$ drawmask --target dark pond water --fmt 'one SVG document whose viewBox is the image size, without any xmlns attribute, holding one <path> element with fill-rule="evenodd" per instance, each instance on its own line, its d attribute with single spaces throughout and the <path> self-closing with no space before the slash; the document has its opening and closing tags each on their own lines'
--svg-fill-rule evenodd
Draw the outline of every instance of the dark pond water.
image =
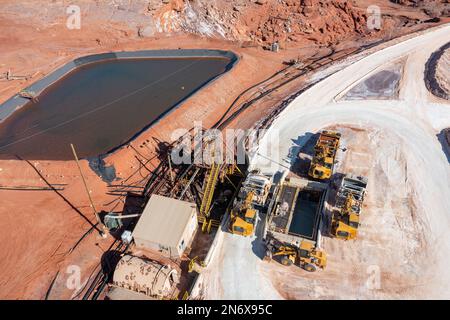
<svg viewBox="0 0 450 320">
<path fill-rule="evenodd" d="M 73 142 L 81 159 L 107 153 L 130 140 L 161 117 L 171 109 L 215 77 L 227 71 L 232 61 L 226 58 L 193 58 L 179 59 L 134 59 L 112 60 L 85 65 L 75 70 L 43 92 L 37 102 L 31 102 L 13 114 L 0 125 L 0 158 L 9 159 L 18 157 L 35 160 L 69 160 L 73 159 L 69 144 Z"/>
</svg>

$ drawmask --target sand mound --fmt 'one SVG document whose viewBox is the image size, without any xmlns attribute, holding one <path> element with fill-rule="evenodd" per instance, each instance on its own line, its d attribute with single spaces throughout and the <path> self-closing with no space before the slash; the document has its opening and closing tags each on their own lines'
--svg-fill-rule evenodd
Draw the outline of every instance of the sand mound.
<svg viewBox="0 0 450 320">
<path fill-rule="evenodd" d="M 450 97 L 450 49 L 446 49 L 438 62 L 435 75 L 440 87 L 446 94 L 448 100 Z"/>
<path fill-rule="evenodd" d="M 431 93 L 438 97 L 445 99 L 450 100 L 450 70 L 449 72 L 450 64 L 450 43 L 448 43 L 437 51 L 432 54 L 426 66 L 425 77 L 425 82 L 428 89 Z"/>
</svg>

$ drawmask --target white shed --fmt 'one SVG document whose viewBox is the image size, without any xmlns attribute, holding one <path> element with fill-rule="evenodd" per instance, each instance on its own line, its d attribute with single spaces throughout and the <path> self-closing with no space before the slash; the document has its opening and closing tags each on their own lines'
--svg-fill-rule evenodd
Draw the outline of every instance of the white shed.
<svg viewBox="0 0 450 320">
<path fill-rule="evenodd" d="M 198 225 L 196 204 L 158 195 L 152 195 L 145 208 L 133 232 L 133 237 L 137 248 L 155 250 L 170 258 L 177 258 L 181 257 L 184 251 L 191 243 Z"/>
</svg>

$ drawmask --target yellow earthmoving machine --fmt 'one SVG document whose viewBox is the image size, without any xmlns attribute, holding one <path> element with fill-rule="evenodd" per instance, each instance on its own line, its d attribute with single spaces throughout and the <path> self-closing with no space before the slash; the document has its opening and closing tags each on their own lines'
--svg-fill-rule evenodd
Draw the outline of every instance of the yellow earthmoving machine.
<svg viewBox="0 0 450 320">
<path fill-rule="evenodd" d="M 259 170 L 254 170 L 253 172 L 249 173 L 242 185 L 241 192 L 252 192 L 253 194 L 252 204 L 260 206 L 264 206 L 265 203 L 269 194 L 270 189 L 272 184 L 271 178 L 267 176 L 260 173 Z"/>
<path fill-rule="evenodd" d="M 332 219 L 332 234 L 337 238 L 345 240 L 351 240 L 356 238 L 359 225 L 359 206 L 355 199 L 350 195 L 349 195 L 343 208 L 339 211 L 334 213 Z"/>
<path fill-rule="evenodd" d="M 332 215 L 331 233 L 337 238 L 347 240 L 355 239 L 357 236 L 358 230 L 360 223 L 360 215 L 367 185 L 367 179 L 364 177 L 345 176 L 343 179 L 337 194 L 336 206 L 339 210 Z"/>
<path fill-rule="evenodd" d="M 333 167 L 341 136 L 341 134 L 336 132 L 329 131 L 323 130 L 320 134 L 319 138 L 315 146 L 314 151 L 314 155 L 310 167 L 308 174 L 312 178 L 320 180 L 326 180 L 330 178 L 333 171 Z"/>
<path fill-rule="evenodd" d="M 233 208 L 231 212 L 230 227 L 230 232 L 234 234 L 245 236 L 249 236 L 253 234 L 257 215 L 258 211 L 252 207 L 252 203 L 254 196 L 253 192 L 248 192 L 244 200 L 237 203 Z"/>
<path fill-rule="evenodd" d="M 283 265 L 288 266 L 294 264 L 309 272 L 315 272 L 317 268 L 324 269 L 326 266 L 327 260 L 326 253 L 320 249 L 316 248 L 313 243 L 306 241 L 302 241 L 298 247 L 291 245 L 284 244 L 274 239 L 270 239 L 267 244 L 267 248 L 265 260 L 270 262 L 275 257 L 281 257 L 280 261 Z"/>
</svg>

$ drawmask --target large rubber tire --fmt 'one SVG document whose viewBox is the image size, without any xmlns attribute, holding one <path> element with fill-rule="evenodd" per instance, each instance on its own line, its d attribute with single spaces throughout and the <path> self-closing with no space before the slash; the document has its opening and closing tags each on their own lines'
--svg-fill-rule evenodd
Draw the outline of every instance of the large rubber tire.
<svg viewBox="0 0 450 320">
<path fill-rule="evenodd" d="M 308 264 L 310 263 L 306 264 L 303 266 L 303 270 L 304 269 L 309 272 L 314 272 L 318 269 L 317 268 L 314 264 Z"/>
<path fill-rule="evenodd" d="M 293 261 L 287 257 L 285 256 L 286 257 L 282 257 L 281 260 L 281 264 L 283 264 L 285 266 L 291 266 L 293 263 Z"/>
</svg>

